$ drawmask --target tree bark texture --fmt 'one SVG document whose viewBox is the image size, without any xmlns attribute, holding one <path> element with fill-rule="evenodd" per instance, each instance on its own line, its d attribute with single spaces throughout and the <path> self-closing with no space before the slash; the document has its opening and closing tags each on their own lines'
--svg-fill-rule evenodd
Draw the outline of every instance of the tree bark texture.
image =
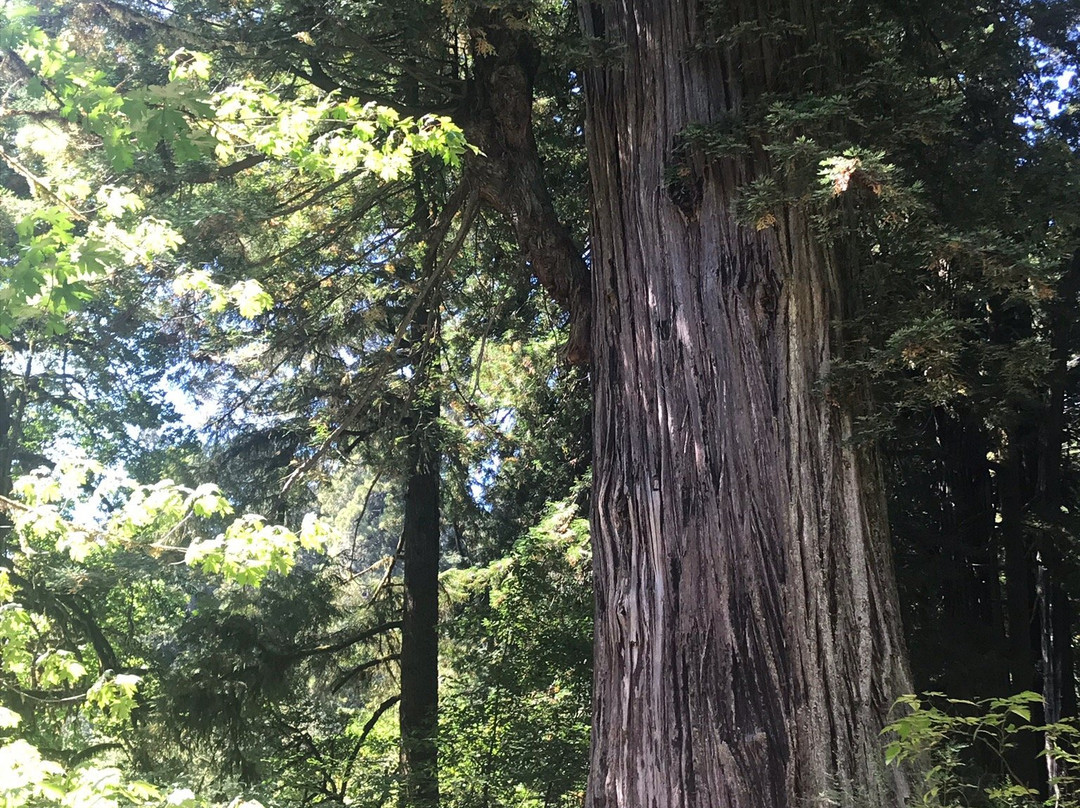
<svg viewBox="0 0 1080 808">
<path fill-rule="evenodd" d="M 402 785 L 399 803 L 404 808 L 434 808 L 439 804 L 437 727 L 438 717 L 438 580 L 440 549 L 440 467 L 438 451 L 431 446 L 430 435 L 439 409 L 432 405 L 419 407 L 412 439 L 404 503 L 402 550 L 404 594 L 400 661 L 401 697 L 399 707 L 401 743 Z"/>
<path fill-rule="evenodd" d="M 739 51 L 702 50 L 702 4 L 688 0 L 606 0 L 582 5 L 585 33 L 603 39 L 608 59 L 585 76 L 594 210 L 592 256 L 595 477 L 592 522 L 597 593 L 593 734 L 587 806 L 591 808 L 770 808 L 835 804 L 882 807 L 902 805 L 908 788 L 903 772 L 885 770 L 879 733 L 895 698 L 909 689 L 877 460 L 852 442 L 852 416 L 821 395 L 835 348 L 830 326 L 843 312 L 843 271 L 815 238 L 805 214 L 789 209 L 764 231 L 740 225 L 732 212 L 736 189 L 768 168 L 764 157 L 709 162 L 681 146 L 685 128 L 738 113 L 741 104 L 769 89 L 770 76 L 783 57 L 767 39 Z M 751 23 L 770 5 L 812 31 L 813 8 L 776 2 L 736 9 Z"/>
</svg>

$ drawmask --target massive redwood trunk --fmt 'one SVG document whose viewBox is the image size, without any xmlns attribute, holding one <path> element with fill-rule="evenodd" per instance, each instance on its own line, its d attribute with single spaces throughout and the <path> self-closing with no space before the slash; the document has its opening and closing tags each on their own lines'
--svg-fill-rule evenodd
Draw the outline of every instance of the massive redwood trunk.
<svg viewBox="0 0 1080 808">
<path fill-rule="evenodd" d="M 597 590 L 594 717 L 588 806 L 592 808 L 791 808 L 816 805 L 898 806 L 907 791 L 902 774 L 884 769 L 879 732 L 894 699 L 909 689 L 877 463 L 852 443 L 852 416 L 822 395 L 836 345 L 830 329 L 841 314 L 846 269 L 817 242 L 804 213 L 778 210 L 775 224 L 760 230 L 738 224 L 732 210 L 737 187 L 768 169 L 765 157 L 708 162 L 682 144 L 687 125 L 714 123 L 769 89 L 784 64 L 783 37 L 763 37 L 738 51 L 700 48 L 703 4 L 692 0 L 607 0 L 583 5 L 585 31 L 605 41 L 604 56 L 586 77 L 594 207 L 592 255 L 595 452 L 593 529 Z M 816 29 L 812 2 L 727 3 L 734 22 L 773 24 L 766 16 L 783 15 L 810 33 Z"/>
</svg>

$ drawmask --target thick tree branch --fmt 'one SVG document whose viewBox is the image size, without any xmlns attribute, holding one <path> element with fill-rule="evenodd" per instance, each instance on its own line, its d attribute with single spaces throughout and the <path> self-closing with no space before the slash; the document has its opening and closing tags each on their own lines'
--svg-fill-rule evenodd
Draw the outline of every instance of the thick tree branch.
<svg viewBox="0 0 1080 808">
<path fill-rule="evenodd" d="M 475 54 L 473 75 L 468 94 L 457 117 L 469 141 L 481 151 L 467 158 L 467 168 L 482 200 L 509 220 L 530 271 L 558 303 L 570 313 L 570 336 L 566 351 L 569 362 L 584 365 L 590 357 L 591 292 L 589 272 L 580 249 L 558 217 L 545 179 L 532 124 L 533 87 L 540 55 L 527 30 L 508 24 L 499 11 L 481 11 L 474 15 L 469 27 L 483 31 L 493 51 L 487 55 Z"/>
</svg>

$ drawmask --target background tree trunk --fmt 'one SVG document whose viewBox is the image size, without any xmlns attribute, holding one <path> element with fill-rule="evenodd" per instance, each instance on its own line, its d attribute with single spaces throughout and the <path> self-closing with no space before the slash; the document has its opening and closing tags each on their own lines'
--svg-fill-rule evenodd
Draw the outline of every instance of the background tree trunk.
<svg viewBox="0 0 1080 808">
<path fill-rule="evenodd" d="M 441 549 L 441 447 L 438 435 L 440 400 L 432 381 L 433 365 L 436 360 L 440 310 L 436 299 L 421 301 L 408 332 L 407 345 L 412 354 L 413 385 L 405 423 L 408 445 L 401 545 L 403 568 L 403 600 L 400 663 L 400 693 L 399 714 L 401 777 L 399 808 L 437 808 L 439 803 L 438 752 L 439 650 L 438 615 L 439 597 L 438 581 Z M 423 275 L 429 278 L 435 270 L 440 238 L 428 246 Z M 416 187 L 418 210 L 426 211 L 427 200 L 418 181 Z"/>
<path fill-rule="evenodd" d="M 591 808 L 792 806 L 822 804 L 901 805 L 907 788 L 901 773 L 884 769 L 879 733 L 895 697 L 909 690 L 877 461 L 852 445 L 852 417 L 820 393 L 835 346 L 829 327 L 842 312 L 843 272 L 816 242 L 805 215 L 789 210 L 763 231 L 738 225 L 731 206 L 736 188 L 766 169 L 765 158 L 707 163 L 682 145 L 685 127 L 737 113 L 741 104 L 766 90 L 784 56 L 764 37 L 743 53 L 702 50 L 702 5 L 688 0 L 611 0 L 582 7 L 586 33 L 605 39 L 610 59 L 585 77 L 594 204 L 592 268 L 594 309 L 595 459 L 593 527 L 597 596 L 593 733 L 588 804 Z M 813 7 L 764 3 L 744 12 L 745 21 L 768 24 L 767 14 L 780 13 L 813 31 Z"/>
<path fill-rule="evenodd" d="M 440 545 L 440 467 L 438 451 L 430 445 L 430 433 L 438 413 L 437 405 L 426 405 L 418 408 L 409 461 L 409 475 L 406 483 L 402 545 L 404 596 L 401 642 L 401 697 L 399 708 L 401 743 L 402 782 L 400 805 L 404 808 L 436 808 L 439 802 L 437 725 L 438 719 L 438 580 Z"/>
</svg>

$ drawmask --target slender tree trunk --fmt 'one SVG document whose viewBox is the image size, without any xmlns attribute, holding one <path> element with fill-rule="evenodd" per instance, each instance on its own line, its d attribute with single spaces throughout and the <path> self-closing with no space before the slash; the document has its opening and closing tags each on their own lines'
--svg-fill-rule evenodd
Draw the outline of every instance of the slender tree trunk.
<svg viewBox="0 0 1080 808">
<path fill-rule="evenodd" d="M 1042 681 L 1035 663 L 1037 656 L 1041 655 L 1036 577 L 1035 555 L 1024 529 L 1023 465 L 1020 448 L 1010 440 L 997 474 L 998 497 L 1000 513 L 1000 532 L 1004 553 L 1007 630 L 1007 658 L 1010 675 L 1010 688 L 1013 693 L 1029 690 L 1041 691 Z M 1010 761 L 1011 767 L 1023 784 L 1046 793 L 1045 767 L 1038 756 L 1042 744 L 1036 737 L 1020 737 L 1017 742 L 1017 751 Z"/>
<path fill-rule="evenodd" d="M 400 808 L 437 808 L 439 801 L 438 758 L 438 579 L 441 548 L 441 512 L 440 508 L 441 454 L 437 433 L 440 403 L 431 380 L 439 325 L 439 306 L 436 299 L 422 300 L 409 327 L 406 345 L 412 356 L 412 387 L 406 424 L 408 450 L 401 547 L 404 595 L 401 632 L 399 725 L 401 750 L 401 773 Z M 417 210 L 425 229 L 433 226 L 418 169 L 415 188 Z M 426 279 L 435 271 L 441 237 L 430 241 L 420 275 Z"/>
<path fill-rule="evenodd" d="M 401 742 L 402 788 L 399 802 L 402 808 L 436 808 L 439 802 L 437 725 L 438 717 L 438 577 L 440 546 L 440 465 L 438 451 L 431 446 L 431 433 L 438 409 L 430 404 L 418 409 L 409 461 L 409 475 L 405 490 L 402 551 L 403 555 L 404 600 L 401 641 L 401 696 L 399 711 Z"/>
<path fill-rule="evenodd" d="M 597 589 L 594 713 L 588 804 L 591 808 L 780 808 L 826 804 L 899 806 L 907 790 L 903 774 L 884 769 L 879 733 L 895 697 L 909 690 L 877 461 L 853 446 L 852 416 L 820 395 L 835 347 L 829 326 L 842 314 L 843 272 L 814 239 L 806 216 L 791 210 L 760 232 L 736 223 L 732 208 L 734 190 L 765 167 L 761 161 L 706 163 L 680 145 L 685 126 L 714 122 L 766 87 L 783 54 L 769 52 L 769 40 L 738 55 L 701 49 L 701 4 L 687 0 L 608 0 L 583 5 L 585 32 L 606 40 L 608 61 L 586 76 L 594 209 L 592 260 L 594 315 L 595 452 L 593 534 Z M 796 3 L 781 10 L 813 31 L 813 8 Z M 750 23 L 773 11 L 764 3 L 740 10 Z"/>
<path fill-rule="evenodd" d="M 1060 582 L 1072 573 L 1066 548 L 1071 538 L 1060 526 L 1063 501 L 1062 463 L 1065 452 L 1065 412 L 1070 358 L 1073 354 L 1073 324 L 1077 293 L 1080 289 L 1080 251 L 1076 251 L 1059 281 L 1056 297 L 1047 307 L 1052 364 L 1046 414 L 1040 423 L 1038 442 L 1039 449 L 1036 488 L 1036 510 L 1044 527 L 1037 573 L 1037 587 L 1040 619 L 1042 692 L 1044 703 L 1044 717 L 1047 722 L 1057 722 L 1076 715 L 1075 667 L 1073 656 L 1073 611 L 1069 594 Z M 1048 735 L 1046 761 L 1049 791 L 1057 803 L 1062 799 L 1062 780 L 1067 774 L 1062 764 L 1052 753 L 1054 744 Z"/>
<path fill-rule="evenodd" d="M 1040 462 L 1038 486 L 1038 499 L 1041 517 L 1049 525 L 1060 526 L 1066 495 L 1063 480 L 1063 465 L 1068 437 L 1065 429 L 1070 362 L 1075 353 L 1075 314 L 1080 284 L 1080 250 L 1076 250 L 1058 284 L 1055 298 L 1047 308 L 1053 369 L 1050 380 L 1048 408 L 1040 433 Z M 1066 528 L 1058 527 L 1049 543 L 1046 562 L 1053 576 L 1051 583 L 1051 630 L 1055 655 L 1053 667 L 1061 679 L 1056 694 L 1060 702 L 1054 708 L 1058 719 L 1077 716 L 1077 703 L 1073 649 L 1074 608 L 1063 582 L 1075 576 L 1075 564 L 1069 560 L 1070 533 Z"/>
</svg>

